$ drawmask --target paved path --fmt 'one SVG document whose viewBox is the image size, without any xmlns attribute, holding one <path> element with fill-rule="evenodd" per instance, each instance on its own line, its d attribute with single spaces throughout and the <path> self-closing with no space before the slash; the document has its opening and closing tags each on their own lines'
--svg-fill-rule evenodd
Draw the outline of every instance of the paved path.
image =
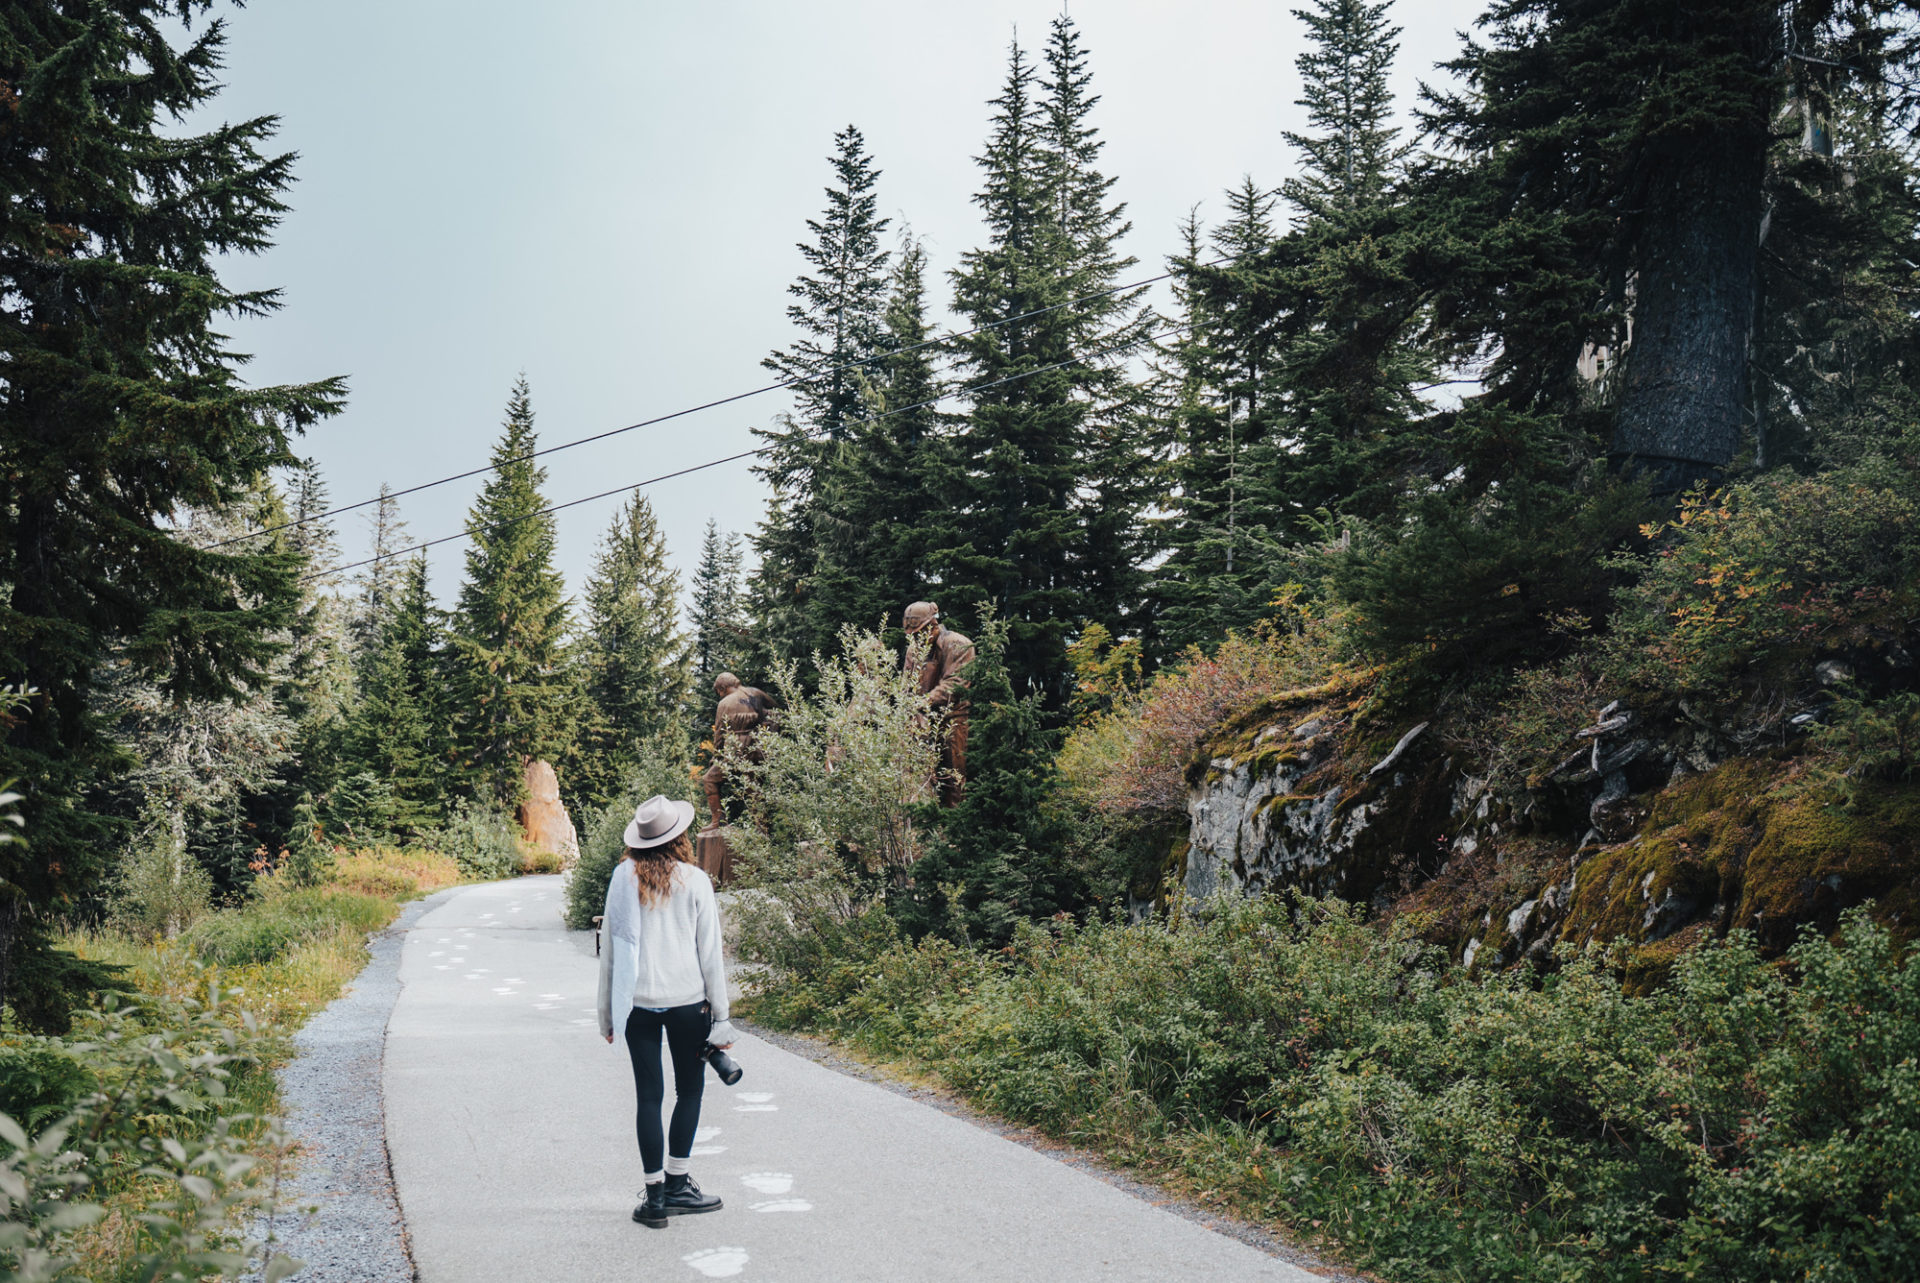
<svg viewBox="0 0 1920 1283">
<path fill-rule="evenodd" d="M 1200 1279 L 1306 1282 L 1315 1276 L 1162 1210 L 1057 1161 L 928 1106 L 744 1036 L 734 1052 L 747 1076 L 731 1090 L 709 1077 L 693 1169 L 703 1188 L 726 1199 L 725 1209 L 649 1230 L 629 1220 L 640 1178 L 627 1053 L 600 1040 L 592 1010 L 596 975 L 591 935 L 561 928 L 561 878 L 544 876 L 461 890 L 420 917 L 408 932 L 399 967 L 403 989 L 389 1021 L 384 1070 L 387 1133 L 393 1171 L 422 1283 L 462 1283 L 736 1278 L 797 1283 L 883 1280 L 909 1283 Z"/>
</svg>

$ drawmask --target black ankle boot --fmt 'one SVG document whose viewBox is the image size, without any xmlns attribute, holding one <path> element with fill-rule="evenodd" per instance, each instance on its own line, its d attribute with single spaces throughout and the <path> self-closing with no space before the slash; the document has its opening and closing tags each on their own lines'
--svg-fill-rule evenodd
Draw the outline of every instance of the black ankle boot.
<svg viewBox="0 0 1920 1283">
<path fill-rule="evenodd" d="M 668 1216 L 701 1213 L 719 1210 L 722 1206 L 722 1200 L 717 1196 L 704 1194 L 690 1176 L 685 1174 L 668 1174 L 664 1183 L 664 1214 Z"/>
<path fill-rule="evenodd" d="M 665 1197 L 666 1184 L 661 1182 L 647 1184 L 642 1195 L 643 1201 L 633 1209 L 632 1220 L 652 1228 L 664 1228 L 668 1224 Z"/>
</svg>

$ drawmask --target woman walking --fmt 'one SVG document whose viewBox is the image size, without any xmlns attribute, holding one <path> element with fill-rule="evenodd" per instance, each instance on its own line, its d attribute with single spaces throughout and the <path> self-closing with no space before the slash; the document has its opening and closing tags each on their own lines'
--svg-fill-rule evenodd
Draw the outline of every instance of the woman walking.
<svg viewBox="0 0 1920 1283">
<path fill-rule="evenodd" d="M 626 852 L 610 878 L 603 921 L 605 943 L 600 958 L 598 1000 L 600 1030 L 609 1043 L 623 1035 L 631 1057 L 637 1097 L 637 1132 L 645 1176 L 645 1200 L 633 1210 L 633 1219 L 654 1228 L 664 1227 L 669 1216 L 719 1210 L 722 1200 L 702 1192 L 689 1175 L 689 1158 L 699 1119 L 705 1046 L 729 1047 L 733 1041 L 716 897 L 709 876 L 694 863 L 688 830 L 694 817 L 694 806 L 657 795 L 640 804 L 624 833 Z M 673 1065 L 675 1097 L 670 1126 L 662 1136 L 663 1075 L 660 1050 L 663 1031 Z"/>
</svg>

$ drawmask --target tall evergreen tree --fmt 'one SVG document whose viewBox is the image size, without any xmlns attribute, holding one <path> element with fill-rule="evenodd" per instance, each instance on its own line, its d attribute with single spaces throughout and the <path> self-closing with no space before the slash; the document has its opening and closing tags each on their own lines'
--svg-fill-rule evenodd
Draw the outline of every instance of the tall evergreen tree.
<svg viewBox="0 0 1920 1283">
<path fill-rule="evenodd" d="M 59 1012 L 62 963 L 47 950 L 45 918 L 93 880 L 113 833 L 84 795 L 122 768 L 89 701 L 91 679 L 113 638 L 125 639 L 128 662 L 159 675 L 170 698 L 242 693 L 280 646 L 296 599 L 291 555 L 257 541 L 206 549 L 185 545 L 170 524 L 180 507 L 220 508 L 238 502 L 262 472 L 293 462 L 288 435 L 339 408 L 341 382 L 249 388 L 221 334 L 229 317 L 275 311 L 277 292 L 230 290 L 216 272 L 220 256 L 264 250 L 281 214 L 293 157 L 263 153 L 277 126 L 272 116 L 195 132 L 217 90 L 224 33 L 202 0 L 129 0 L 116 6 L 14 5 L 0 21 L 0 79 L 8 88 L 0 161 L 8 198 L 0 212 L 0 346 L 7 374 L 0 402 L 0 586 L 0 683 L 32 685 L 40 694 L 6 729 L 0 776 L 23 781 L 32 844 L 0 848 L 0 999 L 22 1011 Z M 28 1004 L 22 985 L 37 986 L 41 1000 Z"/>
<path fill-rule="evenodd" d="M 443 787 L 445 778 L 447 709 L 444 701 L 440 622 L 428 588 L 428 572 L 424 554 L 417 554 L 402 567 L 394 597 L 385 612 L 376 643 L 362 661 L 361 697 L 349 719 L 344 754 L 348 771 L 380 781 L 381 814 L 368 817 L 379 830 L 409 837 L 419 836 L 444 821 Z"/>
<path fill-rule="evenodd" d="M 836 638 L 847 624 L 871 630 L 883 617 L 898 620 L 904 605 L 930 592 L 924 526 L 926 513 L 939 507 L 941 480 L 950 473 L 936 400 L 939 390 L 932 363 L 931 326 L 926 314 L 924 246 L 906 233 L 893 260 L 882 350 L 867 381 L 867 412 L 851 424 L 847 440 L 833 448 L 823 469 L 817 570 L 811 599 L 812 633 L 816 638 Z"/>
<path fill-rule="evenodd" d="M 366 518 L 372 561 L 359 573 L 357 601 L 352 612 L 350 635 L 354 654 L 362 657 L 378 647 L 410 574 L 410 564 L 396 555 L 405 543 L 407 525 L 390 486 L 383 482 L 374 506 Z"/>
<path fill-rule="evenodd" d="M 1301 172 L 1282 188 L 1289 199 L 1309 218 L 1337 221 L 1384 200 L 1390 175 L 1407 153 L 1397 141 L 1399 129 L 1391 124 L 1393 101 L 1387 78 L 1397 51 L 1400 28 L 1388 23 L 1392 0 L 1311 0 L 1311 8 L 1291 11 L 1307 28 L 1309 47 L 1295 59 L 1302 81 L 1302 95 L 1296 104 L 1305 108 L 1312 133 L 1285 133 L 1286 140 L 1300 152 Z"/>
<path fill-rule="evenodd" d="M 883 347 L 888 254 L 880 242 L 890 220 L 878 217 L 875 190 L 879 177 L 859 130 L 851 125 L 836 135 L 826 209 L 806 224 L 814 241 L 797 245 L 809 268 L 789 288 L 788 317 L 800 334 L 790 346 L 770 354 L 762 364 L 783 379 L 794 380 L 794 411 L 773 431 L 760 433 L 770 450 L 759 469 L 781 501 L 755 536 L 759 562 L 756 578 L 761 639 L 774 655 L 796 658 L 832 641 L 832 634 L 816 633 L 813 602 L 822 521 L 828 516 L 820 500 L 827 460 L 864 412 L 874 359 Z"/>
<path fill-rule="evenodd" d="M 1260 475 L 1285 449 L 1269 439 L 1278 410 L 1272 387 L 1281 320 L 1272 212 L 1276 198 L 1248 177 L 1228 193 L 1229 219 L 1207 237 L 1193 215 L 1183 225 L 1184 252 L 1171 261 L 1181 322 L 1158 379 L 1169 486 L 1161 508 L 1159 544 L 1168 554 L 1154 573 L 1155 648 L 1166 654 L 1215 640 L 1228 629 L 1250 625 L 1265 605 L 1263 589 L 1272 573 L 1273 528 L 1293 515 L 1272 510 L 1272 486 Z"/>
<path fill-rule="evenodd" d="M 1065 642 L 1085 620 L 1099 620 L 1118 636 L 1127 632 L 1137 611 L 1139 545 L 1129 532 L 1143 496 L 1136 492 L 1138 440 L 1128 435 L 1134 397 L 1123 372 L 1126 350 L 1147 335 L 1132 294 L 1122 292 L 1071 307 L 1060 306 L 1111 288 L 1132 262 L 1114 248 L 1127 229 L 1122 205 L 1107 203 L 1112 183 L 1096 166 L 1101 144 L 1089 118 L 1096 101 L 1075 27 L 1063 16 L 1052 24 L 1044 79 L 1016 42 L 994 111 L 977 201 L 987 227 L 987 245 L 966 253 L 953 276 L 957 310 L 979 329 L 956 344 L 977 393 L 957 440 L 954 502 L 930 521 L 950 611 L 989 600 L 1009 623 L 1008 664 L 1017 692 L 1044 691 L 1051 714 L 1064 710 L 1071 685 Z"/>
<path fill-rule="evenodd" d="M 1462 160 L 1433 178 L 1431 202 L 1445 217 L 1429 267 L 1441 331 L 1459 352 L 1483 351 L 1498 336 L 1490 380 L 1503 402 L 1521 409 L 1579 405 L 1589 392 L 1579 373 L 1581 358 L 1602 348 L 1620 364 L 1610 391 L 1608 453 L 1667 492 L 1721 473 L 1751 439 L 1750 353 L 1755 335 L 1755 302 L 1769 293 L 1761 236 L 1768 223 L 1769 156 L 1782 110 L 1791 106 L 1795 134 L 1809 67 L 1833 76 L 1827 90 L 1876 85 L 1910 62 L 1917 50 L 1899 32 L 1892 0 L 1714 0 L 1682 5 L 1633 0 L 1602 4 L 1549 0 L 1511 0 L 1489 13 L 1484 36 L 1450 65 L 1464 86 L 1432 101 L 1430 125 Z"/>
<path fill-rule="evenodd" d="M 692 672 L 696 712 L 694 730 L 695 734 L 711 724 L 717 701 L 712 688 L 718 674 L 742 668 L 749 647 L 742 554 L 739 534 L 722 534 L 716 521 L 710 519 L 704 531 L 700 553 L 690 586 L 687 623 L 692 631 Z"/>
<path fill-rule="evenodd" d="M 584 593 L 585 619 L 575 653 L 587 701 L 567 787 L 586 813 L 595 813 L 623 790 L 639 764 L 640 744 L 670 731 L 684 732 L 689 706 L 692 653 L 679 621 L 680 576 L 668 565 L 666 543 L 647 497 L 636 492 L 615 516 L 604 538 Z"/>
<path fill-rule="evenodd" d="M 450 628 L 451 691 L 456 778 L 467 787 L 509 804 L 520 795 L 525 765 L 534 760 L 556 760 L 566 748 L 574 687 L 563 659 L 568 612 L 562 577 L 554 567 L 555 526 L 540 489 L 547 473 L 529 457 L 537 447 L 529 388 L 523 375 L 511 391 L 502 435 L 492 454 L 492 472 L 469 514 L 466 574 Z"/>
</svg>

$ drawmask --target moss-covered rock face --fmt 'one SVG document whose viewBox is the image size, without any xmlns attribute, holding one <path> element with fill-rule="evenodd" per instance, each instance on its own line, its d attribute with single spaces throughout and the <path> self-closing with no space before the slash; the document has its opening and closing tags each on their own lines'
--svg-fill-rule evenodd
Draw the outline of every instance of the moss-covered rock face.
<svg viewBox="0 0 1920 1283">
<path fill-rule="evenodd" d="M 1188 769 L 1190 825 L 1182 875 L 1187 895 L 1203 899 L 1226 889 L 1246 893 L 1289 888 L 1365 902 L 1378 898 L 1419 851 L 1432 851 L 1451 789 L 1446 765 L 1432 743 L 1414 734 L 1391 762 L 1385 761 L 1400 741 L 1389 738 L 1384 747 L 1354 732 L 1351 707 L 1328 701 L 1325 688 L 1269 700 L 1222 729 L 1196 756 Z"/>
<path fill-rule="evenodd" d="M 1920 790 L 1887 784 L 1863 786 L 1853 806 L 1842 809 L 1825 790 L 1810 786 L 1798 764 L 1744 758 L 1676 783 L 1648 798 L 1649 816 L 1640 831 L 1622 843 L 1592 852 L 1574 872 L 1569 909 L 1556 937 L 1578 945 L 1623 941 L 1649 980 L 1658 979 L 1675 948 L 1650 948 L 1683 935 L 1722 934 L 1737 927 L 1753 930 L 1770 953 L 1786 949 L 1804 923 L 1830 931 L 1844 909 L 1871 900 L 1903 938 L 1911 935 L 1914 903 L 1920 892 Z"/>
<path fill-rule="evenodd" d="M 1275 698 L 1221 729 L 1189 766 L 1189 829 L 1176 876 L 1191 897 L 1291 889 L 1384 905 L 1419 915 L 1422 934 L 1478 967 L 1551 963 L 1557 944 L 1613 946 L 1634 989 L 1656 987 L 1688 945 L 1739 928 L 1753 930 L 1768 953 L 1784 952 L 1804 924 L 1830 931 L 1846 908 L 1873 900 L 1877 915 L 1907 939 L 1920 912 L 1920 788 L 1892 783 L 1862 783 L 1845 809 L 1792 756 L 1707 757 L 1691 724 L 1634 728 L 1629 722 L 1568 759 L 1575 769 L 1504 791 L 1456 769 L 1436 728 L 1399 745 L 1400 728 L 1357 731 L 1353 705 L 1325 690 Z"/>
</svg>

